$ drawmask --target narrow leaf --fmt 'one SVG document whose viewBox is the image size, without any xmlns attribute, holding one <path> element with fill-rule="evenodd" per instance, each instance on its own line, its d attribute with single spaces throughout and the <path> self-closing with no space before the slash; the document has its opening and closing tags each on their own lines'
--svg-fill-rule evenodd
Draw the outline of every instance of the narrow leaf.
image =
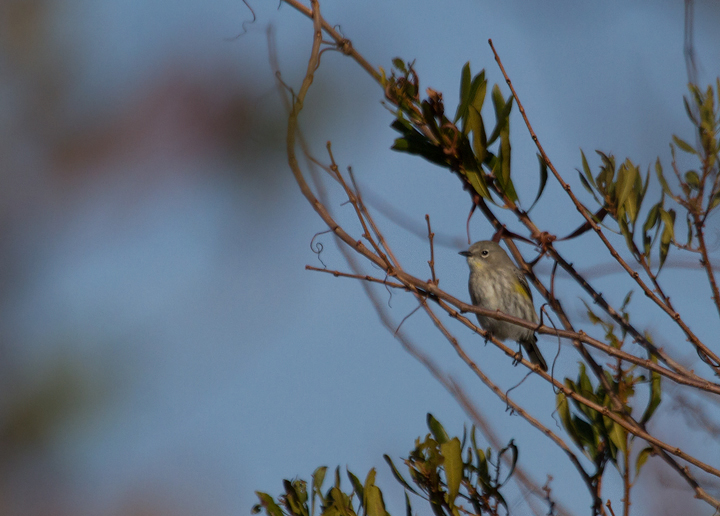
<svg viewBox="0 0 720 516">
<path fill-rule="evenodd" d="M 469 183 L 470 183 L 476 193 L 485 199 L 491 199 L 490 193 L 485 181 L 484 175 L 480 172 L 475 170 L 466 170 L 465 173 Z"/>
<path fill-rule="evenodd" d="M 661 375 L 653 370 L 651 373 L 650 386 L 650 395 L 648 400 L 648 404 L 641 418 L 641 424 L 645 424 L 651 418 L 661 401 L 662 392 L 661 391 Z M 658 362 L 657 356 L 651 355 L 649 359 L 655 363 Z"/>
<path fill-rule="evenodd" d="M 581 149 L 581 154 L 583 170 L 587 179 L 589 183 L 595 186 L 595 181 L 593 177 L 584 152 Z"/>
<path fill-rule="evenodd" d="M 464 118 L 467 114 L 467 109 L 470 102 L 469 94 L 470 92 L 471 78 L 470 64 L 468 60 L 463 67 L 461 72 L 460 91 L 459 102 L 454 121 L 455 124 L 459 119 Z"/>
<path fill-rule="evenodd" d="M 511 439 L 507 447 L 502 450 L 499 455 L 498 461 L 506 450 L 510 450 L 512 454 L 510 469 L 506 477 L 500 485 L 504 485 L 510 478 L 512 475 L 516 466 L 519 454 L 517 446 L 514 443 L 514 439 Z"/>
<path fill-rule="evenodd" d="M 364 490 L 363 486 L 358 477 L 353 474 L 349 469 L 346 469 L 347 474 L 354 491 L 357 495 L 359 501 L 362 507 L 364 501 Z"/>
<path fill-rule="evenodd" d="M 255 492 L 258 497 L 260 501 L 260 505 L 264 508 L 268 516 L 283 516 L 283 513 L 281 509 L 275 502 L 271 496 L 266 493 L 257 491 Z"/>
<path fill-rule="evenodd" d="M 392 473 L 396 480 L 406 489 L 414 493 L 414 494 L 418 494 L 405 480 L 398 470 L 395 466 L 391 458 L 386 454 L 384 454 L 383 457 L 390 467 Z"/>
<path fill-rule="evenodd" d="M 635 473 L 637 477 L 642 467 L 650 456 L 653 455 L 653 448 L 649 446 L 642 450 L 638 455 L 636 460 Z"/>
<path fill-rule="evenodd" d="M 693 170 L 691 170 L 685 173 L 685 181 L 692 189 L 697 190 L 700 188 L 700 178 L 697 172 Z"/>
<path fill-rule="evenodd" d="M 688 153 L 696 155 L 697 151 L 688 143 L 675 135 L 673 135 L 672 138 L 674 143 L 682 150 Z"/>
<path fill-rule="evenodd" d="M 365 508 L 367 516 L 387 516 L 387 514 L 381 490 L 374 484 L 366 487 L 366 495 Z"/>
<path fill-rule="evenodd" d="M 628 452 L 627 451 L 626 440 L 626 432 L 624 428 L 620 425 L 612 421 L 608 435 L 613 444 L 624 453 Z"/>
<path fill-rule="evenodd" d="M 545 188 L 548 177 L 548 168 L 547 164 L 543 158 L 542 158 L 541 154 L 537 153 L 537 157 L 539 162 L 540 168 L 540 181 L 537 195 L 534 201 L 528 211 L 529 212 L 531 211 L 540 198 Z M 581 174 L 581 179 L 583 179 Z"/>
<path fill-rule="evenodd" d="M 444 460 L 444 465 L 448 490 L 447 495 L 447 503 L 452 508 L 459 492 L 460 485 L 463 475 L 463 469 L 462 452 L 460 440 L 456 437 L 440 445 L 440 450 Z"/>
<path fill-rule="evenodd" d="M 708 205 L 708 212 L 716 207 L 720 204 L 720 191 L 717 191 L 711 198 Z"/>
<path fill-rule="evenodd" d="M 663 192 L 672 197 L 673 195 L 672 191 L 671 191 L 667 182 L 664 176 L 661 164 L 659 158 L 657 158 L 655 166 L 656 173 L 663 190 Z"/>
<path fill-rule="evenodd" d="M 449 441 L 449 437 L 445 430 L 441 424 L 432 414 L 428 413 L 427 416 L 427 425 L 433 436 L 435 440 L 438 444 L 442 444 Z"/>
</svg>

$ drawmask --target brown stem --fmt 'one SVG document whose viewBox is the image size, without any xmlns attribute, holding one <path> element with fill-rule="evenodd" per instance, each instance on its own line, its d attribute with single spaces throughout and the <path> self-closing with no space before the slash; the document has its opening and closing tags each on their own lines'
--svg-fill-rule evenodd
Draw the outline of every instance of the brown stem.
<svg viewBox="0 0 720 516">
<path fill-rule="evenodd" d="M 699 215 L 693 213 L 693 217 L 699 245 L 699 248 L 702 255 L 702 264 L 706 271 L 711 288 L 713 300 L 720 315 L 720 294 L 708 253 L 705 241 L 703 228 L 704 224 Z"/>
<path fill-rule="evenodd" d="M 488 40 L 503 75 L 513 95 L 533 141 L 556 179 L 567 193 L 578 211 L 585 219 L 599 237 L 613 257 L 620 265 L 635 281 L 649 298 L 675 321 L 695 347 L 713 360 L 716 365 L 709 364 L 716 373 L 720 374 L 720 358 L 707 348 L 683 321 L 679 313 L 667 306 L 642 280 L 637 272 L 633 270 L 608 241 L 598 224 L 594 221 L 585 207 L 577 198 L 572 191 L 570 185 L 565 182 L 548 157 L 531 125 L 524 109 L 495 49 L 492 40 Z M 608 312 L 611 317 L 624 327 L 628 327 L 627 323 L 616 313 Z M 638 341 L 647 346 L 647 340 L 641 337 L 638 332 L 633 332 L 638 335 L 633 335 Z M 550 244 L 546 246 L 555 260 L 557 253 Z M 588 283 L 584 280 L 581 284 L 584 288 Z M 660 353 L 661 358 L 666 359 Z M 657 348 L 653 352 L 657 353 Z"/>
<path fill-rule="evenodd" d="M 532 416 L 519 405 L 512 400 L 508 395 L 487 376 L 467 354 L 459 344 L 458 340 L 450 333 L 427 303 L 424 297 L 420 293 L 415 294 L 436 326 L 447 340 L 452 346 L 460 357 L 471 369 L 475 374 L 490 390 L 513 410 L 548 437 L 564 451 L 583 479 L 593 495 L 591 478 L 584 469 L 578 458 L 570 449 L 562 439 Z"/>
<path fill-rule="evenodd" d="M 502 312 L 487 309 L 466 303 L 439 289 L 430 287 L 431 283 L 415 278 L 414 288 L 420 289 L 432 301 L 442 300 L 463 313 L 469 312 L 504 321 L 532 329 L 537 333 L 555 336 L 571 340 L 578 340 L 620 360 L 632 363 L 648 370 L 659 374 L 679 384 L 686 385 L 714 394 L 720 394 L 720 385 L 713 383 L 701 378 L 695 379 L 680 375 L 649 360 L 640 358 L 604 343 L 591 337 L 582 331 L 559 330 L 545 325 L 539 326 L 530 322 Z M 346 277 L 374 283 L 382 284 L 388 287 L 411 291 L 410 287 L 405 284 L 361 274 L 353 274 L 306 265 L 307 270 L 331 274 L 336 277 Z M 403 276 L 409 283 L 413 277 L 404 272 Z M 484 336 L 484 332 L 473 325 L 470 329 L 478 329 L 478 333 Z M 514 354 L 510 348 L 501 348 L 509 354 Z M 455 310 L 449 313 L 452 317 L 456 317 Z"/>
</svg>

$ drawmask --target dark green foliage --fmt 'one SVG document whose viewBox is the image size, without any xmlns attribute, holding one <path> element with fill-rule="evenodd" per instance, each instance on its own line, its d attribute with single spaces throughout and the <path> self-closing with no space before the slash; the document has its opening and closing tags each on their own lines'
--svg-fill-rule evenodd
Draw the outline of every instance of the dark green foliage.
<svg viewBox="0 0 720 516">
<path fill-rule="evenodd" d="M 596 469 L 593 478 L 601 479 L 605 466 L 609 460 L 621 472 L 623 461 L 618 460 L 620 455 L 630 455 L 635 437 L 631 435 L 620 425 L 596 410 L 577 402 L 560 391 L 557 396 L 557 407 L 563 426 L 573 441 L 593 463 Z M 632 414 L 636 385 L 645 383 L 649 385 L 648 402 L 640 421 L 643 425 L 650 420 L 661 401 L 661 382 L 660 375 L 653 372 L 649 381 L 642 375 L 636 375 L 636 365 L 623 370 L 619 362 L 605 371 L 605 379 L 611 387 L 616 399 L 623 404 L 621 412 Z M 579 374 L 576 380 L 565 379 L 565 386 L 600 406 L 617 413 L 605 388 L 601 384 L 595 389 L 587 375 L 585 365 L 581 363 Z M 624 346 L 626 337 L 624 328 L 618 336 L 614 323 L 603 320 L 586 305 L 587 314 L 591 323 L 602 327 L 605 332 L 605 340 L 615 348 L 620 349 Z M 636 476 L 652 450 L 648 449 L 638 453 L 636 460 Z M 621 314 L 625 320 L 629 320 L 629 314 L 626 310 L 632 295 L 631 291 L 626 297 L 621 308 Z M 657 358 L 652 356 L 651 361 L 657 362 Z M 651 340 L 647 334 L 646 339 Z"/>
<path fill-rule="evenodd" d="M 511 177 L 511 148 L 509 136 L 509 117 L 513 104 L 513 96 L 504 99 L 497 84 L 492 89 L 491 95 L 495 116 L 495 125 L 488 139 L 482 110 L 487 92 L 487 83 L 484 70 L 472 77 L 469 62 L 462 68 L 460 84 L 460 99 L 452 122 L 446 115 L 442 95 L 429 88 L 425 99 L 420 97 L 419 81 L 412 64 L 395 58 L 393 71 L 390 77 L 382 76 L 386 99 L 394 106 L 392 110 L 396 117 L 391 126 L 402 135 L 394 141 L 392 148 L 399 151 L 421 156 L 433 163 L 449 169 L 461 178 L 466 188 L 473 194 L 492 201 L 491 191 L 495 193 L 504 205 L 513 205 L 518 199 Z M 489 149 L 497 142 L 496 150 Z"/>
<path fill-rule="evenodd" d="M 384 456 L 394 477 L 406 491 L 406 516 L 413 516 L 409 493 L 428 501 L 435 516 L 459 516 L 468 512 L 479 515 L 498 515 L 502 507 L 502 514 L 508 514 L 507 505 L 499 490 L 512 476 L 518 457 L 518 450 L 513 441 L 497 454 L 497 459 L 493 462 L 491 448 L 484 451 L 477 446 L 474 426 L 470 433 L 472 445 L 466 447 L 465 432 L 462 440 L 448 435 L 441 423 L 428 413 L 427 424 L 431 433 L 425 436 L 424 440 L 416 439 L 414 449 L 404 461 L 413 486 L 404 478 L 389 456 Z M 322 466 L 313 473 L 310 506 L 308 507 L 307 482 L 300 480 L 283 480 L 284 494 L 275 499 L 266 493 L 256 492 L 260 502 L 252 508 L 252 512 L 257 513 L 264 510 L 267 516 L 316 516 L 316 501 L 320 516 L 388 516 L 381 489 L 375 485 L 375 469 L 370 470 L 363 485 L 351 471 L 346 471 L 352 488 L 349 492 L 342 491 L 339 468 L 335 471 L 335 484 L 323 493 L 322 488 L 327 468 Z M 501 471 L 501 460 L 507 453 L 511 459 L 509 471 Z"/>
</svg>

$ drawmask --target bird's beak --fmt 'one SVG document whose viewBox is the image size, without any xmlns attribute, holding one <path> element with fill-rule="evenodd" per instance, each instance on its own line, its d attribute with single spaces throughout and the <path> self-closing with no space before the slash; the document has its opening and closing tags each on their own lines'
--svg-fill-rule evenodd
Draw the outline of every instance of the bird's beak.
<svg viewBox="0 0 720 516">
<path fill-rule="evenodd" d="M 466 250 L 467 251 L 461 251 L 457 254 L 467 257 L 470 256 L 470 252 Z"/>
</svg>

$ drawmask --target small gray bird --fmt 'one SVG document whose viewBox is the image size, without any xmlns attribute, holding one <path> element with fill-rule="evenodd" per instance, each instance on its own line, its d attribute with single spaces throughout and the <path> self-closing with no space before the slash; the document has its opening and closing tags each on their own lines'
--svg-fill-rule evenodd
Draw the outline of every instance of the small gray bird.
<svg viewBox="0 0 720 516">
<path fill-rule="evenodd" d="M 458 253 L 466 257 L 470 269 L 469 292 L 473 305 L 491 310 L 498 310 L 506 314 L 537 323 L 538 319 L 533 303 L 531 290 L 521 270 L 517 268 L 508 255 L 495 241 L 479 241 L 470 246 L 468 250 Z M 537 338 L 532 330 L 508 322 L 502 321 L 477 314 L 477 318 L 481 326 L 495 337 L 501 340 L 511 339 L 517 341 L 525 350 L 531 362 L 540 366 L 543 371 L 547 371 L 547 365 L 537 345 Z"/>
</svg>

